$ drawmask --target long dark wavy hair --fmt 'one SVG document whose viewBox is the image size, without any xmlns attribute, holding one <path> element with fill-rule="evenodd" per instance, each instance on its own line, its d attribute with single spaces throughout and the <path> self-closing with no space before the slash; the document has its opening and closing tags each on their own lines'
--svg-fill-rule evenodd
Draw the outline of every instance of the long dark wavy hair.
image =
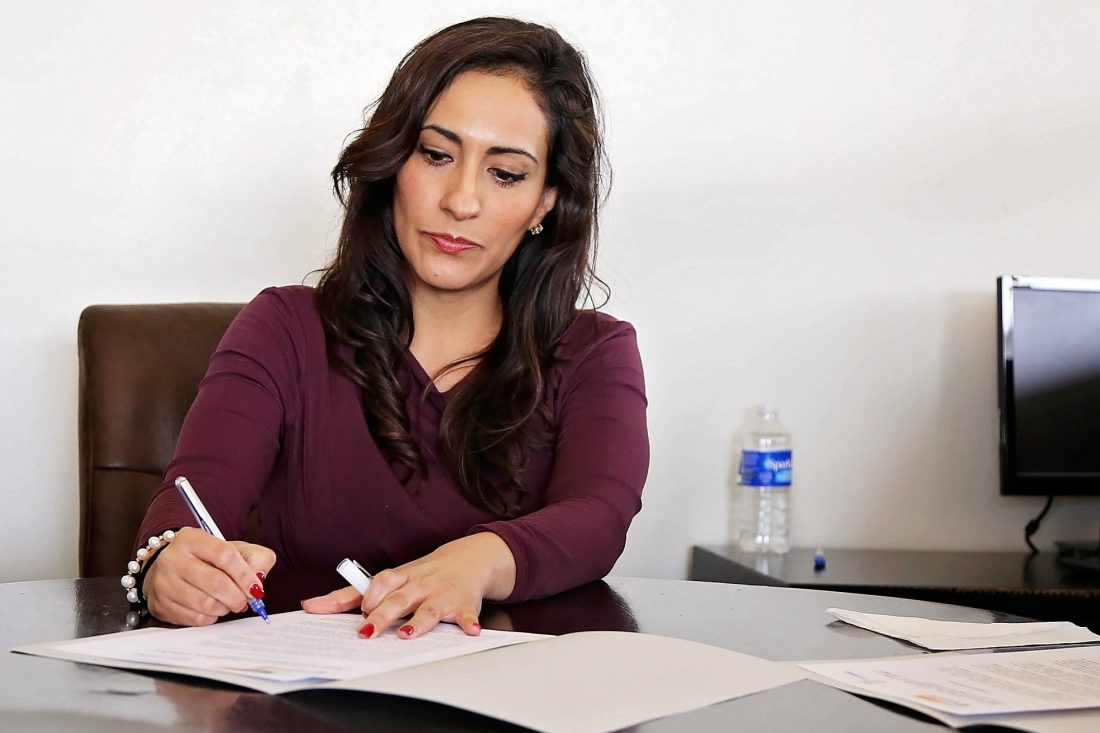
<svg viewBox="0 0 1100 733">
<path fill-rule="evenodd" d="M 408 395 L 395 376 L 415 332 L 405 262 L 394 231 L 393 206 L 396 174 L 414 151 L 429 107 L 457 76 L 466 71 L 513 74 L 527 85 L 547 118 L 549 130 L 547 186 L 557 186 L 556 205 L 543 220 L 540 235 L 527 234 L 504 267 L 498 284 L 504 318 L 498 336 L 484 351 L 463 361 L 478 360 L 475 369 L 453 390 L 442 416 L 438 447 L 422 446 L 429 451 L 437 450 L 465 497 L 473 504 L 505 518 L 517 515 L 529 489 L 523 485 L 522 472 L 527 456 L 552 438 L 544 401 L 554 348 L 576 317 L 579 302 L 591 303 L 592 286 L 608 291 L 593 270 L 606 164 L 598 97 L 583 56 L 553 29 L 509 18 L 481 18 L 446 27 L 418 44 L 400 63 L 364 126 L 344 149 L 332 173 L 335 194 L 346 209 L 335 258 L 322 273 L 316 296 L 327 337 L 329 356 L 361 389 L 363 412 L 372 435 L 388 457 L 415 472 L 424 472 L 422 449 L 412 434 L 404 404 Z"/>
</svg>

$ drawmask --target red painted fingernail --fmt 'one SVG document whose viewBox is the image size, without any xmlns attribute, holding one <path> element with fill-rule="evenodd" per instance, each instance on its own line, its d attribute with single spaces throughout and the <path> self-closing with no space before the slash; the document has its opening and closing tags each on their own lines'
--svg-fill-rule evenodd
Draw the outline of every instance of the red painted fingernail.
<svg viewBox="0 0 1100 733">
<path fill-rule="evenodd" d="M 373 623 L 366 623 L 359 629 L 358 634 L 363 637 L 368 638 L 372 636 L 374 632 L 375 628 Z"/>
<path fill-rule="evenodd" d="M 258 571 L 256 574 L 258 578 L 262 583 L 266 578 L 265 574 L 261 571 Z"/>
<path fill-rule="evenodd" d="M 411 624 L 407 624 L 401 627 L 400 627 L 399 631 L 407 636 L 411 636 L 416 631 Z"/>
<path fill-rule="evenodd" d="M 256 599 L 262 599 L 265 595 L 264 591 L 260 585 L 255 583 L 250 586 L 249 590 L 249 594 Z"/>
</svg>

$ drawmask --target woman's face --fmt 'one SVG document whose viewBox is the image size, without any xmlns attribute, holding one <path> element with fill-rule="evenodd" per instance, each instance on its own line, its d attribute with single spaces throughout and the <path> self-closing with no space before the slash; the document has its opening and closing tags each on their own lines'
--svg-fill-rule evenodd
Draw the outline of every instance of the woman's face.
<svg viewBox="0 0 1100 733">
<path fill-rule="evenodd" d="M 535 98 L 517 76 L 468 71 L 461 74 L 438 97 L 427 114 L 416 149 L 397 174 L 394 201 L 395 230 L 401 251 L 409 264 L 412 294 L 434 291 L 495 293 L 501 270 L 529 228 L 536 226 L 556 202 L 556 189 L 545 187 L 549 126 Z"/>
</svg>

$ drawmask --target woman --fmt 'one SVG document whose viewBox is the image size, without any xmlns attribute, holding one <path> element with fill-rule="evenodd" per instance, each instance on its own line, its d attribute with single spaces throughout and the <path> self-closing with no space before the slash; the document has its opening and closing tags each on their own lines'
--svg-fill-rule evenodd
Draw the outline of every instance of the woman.
<svg viewBox="0 0 1100 733">
<path fill-rule="evenodd" d="M 419 637 L 443 619 L 477 635 L 482 600 L 517 601 L 552 594 L 603 576 L 621 553 L 629 523 L 638 510 L 648 462 L 644 388 L 633 328 L 608 316 L 576 309 L 592 281 L 602 150 L 593 88 L 583 58 L 553 30 L 511 19 L 485 18 L 448 27 L 420 43 L 399 65 L 365 128 L 344 151 L 332 175 L 346 213 L 336 256 L 317 286 L 267 289 L 243 310 L 221 342 L 187 419 L 163 484 L 152 500 L 136 542 L 184 526 L 141 563 L 141 588 L 154 616 L 182 625 L 202 625 L 245 607 L 246 594 L 262 598 L 264 576 L 277 560 L 292 567 L 330 569 L 347 555 L 377 573 L 365 597 L 349 587 L 302 603 L 306 612 L 333 613 L 361 606 L 366 619 L 359 634 L 372 639 L 409 615 L 398 636 Z M 227 537 L 243 537 L 249 511 L 258 511 L 264 545 L 220 541 L 196 529 L 172 482 L 186 475 Z"/>
</svg>

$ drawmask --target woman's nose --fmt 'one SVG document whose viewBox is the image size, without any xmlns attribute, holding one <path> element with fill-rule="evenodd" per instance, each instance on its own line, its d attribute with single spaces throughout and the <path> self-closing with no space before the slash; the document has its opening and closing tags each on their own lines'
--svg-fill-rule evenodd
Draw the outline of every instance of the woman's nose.
<svg viewBox="0 0 1100 733">
<path fill-rule="evenodd" d="M 441 204 L 442 208 L 451 214 L 455 219 L 462 220 L 477 216 L 480 209 L 480 202 L 477 188 L 476 171 L 466 171 L 457 169 L 448 177 L 447 186 Z"/>
</svg>

